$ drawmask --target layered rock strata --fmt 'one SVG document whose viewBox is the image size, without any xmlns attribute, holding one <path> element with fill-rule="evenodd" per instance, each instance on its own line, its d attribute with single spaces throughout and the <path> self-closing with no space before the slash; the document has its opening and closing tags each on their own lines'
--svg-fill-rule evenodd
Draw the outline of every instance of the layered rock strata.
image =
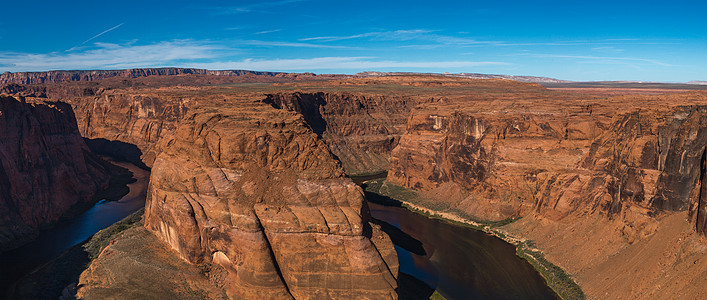
<svg viewBox="0 0 707 300">
<path fill-rule="evenodd" d="M 659 105 L 659 97 L 646 97 L 645 103 L 650 109 L 637 111 L 619 106 L 617 102 L 599 103 L 587 101 L 559 101 L 549 98 L 533 111 L 508 108 L 522 106 L 500 100 L 484 109 L 477 107 L 477 101 L 471 97 L 444 104 L 424 104 L 414 109 L 398 145 L 392 152 L 388 182 L 422 192 L 427 198 L 481 219 L 498 220 L 514 216 L 524 216 L 531 212 L 551 220 L 559 221 L 571 215 L 579 217 L 597 213 L 623 222 L 619 229 L 624 237 L 630 242 L 653 233 L 658 225 L 655 216 L 660 212 L 689 210 L 696 231 L 705 234 L 705 203 L 702 190 L 703 157 L 707 143 L 704 130 L 704 106 Z M 703 94 L 681 96 L 684 103 L 693 103 L 705 98 Z"/>
<path fill-rule="evenodd" d="M 159 142 L 161 151 L 154 163 L 146 207 L 145 226 L 170 246 L 185 260 L 195 264 L 210 263 L 226 270 L 225 288 L 231 298 L 395 298 L 398 269 L 397 257 L 390 239 L 375 225 L 369 223 L 369 212 L 359 187 L 343 176 L 343 170 L 326 145 L 310 128 L 301 115 L 258 103 L 244 103 L 238 108 L 206 108 L 193 112 L 183 119 L 173 137 Z"/>
<path fill-rule="evenodd" d="M 177 121 L 188 112 L 189 108 L 195 104 L 191 98 L 163 96 L 155 93 L 143 94 L 132 94 L 108 92 L 99 96 L 66 99 L 75 109 L 82 136 L 89 138 L 100 138 L 112 141 L 119 141 L 137 146 L 142 152 L 142 161 L 150 167 L 155 158 L 155 146 L 160 137 L 172 134 L 176 128 Z"/>
<path fill-rule="evenodd" d="M 380 173 L 387 170 L 391 150 L 396 146 L 399 138 L 405 128 L 405 124 L 411 105 L 418 102 L 409 96 L 388 96 L 345 93 L 309 93 L 298 92 L 294 93 L 286 93 L 268 94 L 263 101 L 275 107 L 295 111 L 303 115 L 314 132 L 321 136 L 334 154 L 342 162 L 346 173 L 350 175 Z"/>
<path fill-rule="evenodd" d="M 94 195 L 99 191 L 108 187 L 109 173 L 101 159 L 90 152 L 79 133 L 73 111 L 70 105 L 60 102 L 47 102 L 39 104 L 30 104 L 12 97 L 0 96 L 0 251 L 15 247 L 37 235 L 38 230 L 59 220 L 74 208 L 85 207 L 95 202 Z"/>
<path fill-rule="evenodd" d="M 707 141 L 707 106 L 683 106 L 674 108 L 647 112 L 638 111 L 619 116 L 610 129 L 594 142 L 584 162 L 585 167 L 604 172 L 614 178 L 610 191 L 612 198 L 609 210 L 618 214 L 627 205 L 634 204 L 649 209 L 654 213 L 662 211 L 688 211 L 695 230 L 704 235 L 707 229 L 706 189 L 704 185 Z"/>
<path fill-rule="evenodd" d="M 198 74 L 224 76 L 237 76 L 256 75 L 275 76 L 282 73 L 272 72 L 261 72 L 241 70 L 229 70 L 217 71 L 201 69 L 185 68 L 137 68 L 135 69 L 116 70 L 60 71 L 34 72 L 18 72 L 14 73 L 6 72 L 0 75 L 0 84 L 5 84 L 9 83 L 22 84 L 57 83 L 71 81 L 94 81 L 113 77 L 130 78 L 134 78 L 152 76 L 169 76 Z"/>
<path fill-rule="evenodd" d="M 392 151 L 388 182 L 423 192 L 429 197 L 482 219 L 497 220 L 524 214 L 531 210 L 542 190 L 543 176 L 557 172 L 564 174 L 573 170 L 591 141 L 601 130 L 602 124 L 600 120 L 588 116 L 588 112 L 577 106 L 577 113 L 513 112 L 494 113 L 443 107 L 431 107 L 414 110 L 409 120 L 406 133 L 401 137 L 399 145 Z"/>
</svg>

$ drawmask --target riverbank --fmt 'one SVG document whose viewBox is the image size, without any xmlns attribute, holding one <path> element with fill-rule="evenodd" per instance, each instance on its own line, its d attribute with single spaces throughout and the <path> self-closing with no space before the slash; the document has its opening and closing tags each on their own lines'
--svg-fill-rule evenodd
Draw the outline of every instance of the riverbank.
<svg viewBox="0 0 707 300">
<path fill-rule="evenodd" d="M 60 296 L 64 299 L 71 299 L 71 295 L 75 294 L 76 284 L 81 274 L 94 258 L 95 259 L 114 237 L 128 229 L 141 226 L 144 209 L 140 209 L 127 217 L 100 231 L 84 241 L 70 248 L 58 257 L 50 261 L 18 281 L 9 289 L 5 295 L 7 299 L 55 299 Z"/>
<path fill-rule="evenodd" d="M 529 262 L 545 280 L 550 288 L 554 291 L 563 299 L 584 299 L 585 295 L 575 280 L 562 269 L 546 260 L 543 252 L 535 247 L 533 241 L 511 235 L 500 227 L 507 225 L 517 220 L 517 218 L 493 222 L 486 222 L 482 220 L 475 220 L 466 214 L 442 207 L 431 207 L 430 203 L 426 203 L 416 192 L 387 182 L 383 179 L 376 179 L 365 182 L 364 187 L 367 198 L 388 205 L 400 206 L 419 214 L 433 219 L 437 219 L 460 226 L 472 228 L 497 237 L 516 247 L 516 255 Z"/>
<path fill-rule="evenodd" d="M 98 236 L 97 232 L 105 228 L 115 228 L 115 223 L 120 221 L 144 207 L 145 196 L 149 178 L 149 171 L 144 170 L 129 163 L 109 161 L 117 176 L 111 179 L 110 189 L 105 191 L 101 194 L 105 198 L 99 199 L 93 206 L 62 222 L 42 232 L 36 240 L 17 249 L 3 253 L 0 257 L 0 267 L 3 271 L 0 275 L 0 296 L 8 292 L 16 296 L 6 298 L 37 299 L 56 298 L 66 284 L 61 283 L 61 290 L 55 291 L 57 284 L 51 282 L 59 282 L 70 274 L 77 272 L 75 268 L 84 269 L 90 255 L 84 254 L 81 246 Z M 48 294 L 31 294 L 38 297 L 30 296 L 25 293 L 53 293 L 50 298 Z M 41 271 L 49 269 L 53 271 Z M 14 284 L 14 288 L 9 287 Z M 43 295 L 48 297 L 39 297 Z"/>
</svg>

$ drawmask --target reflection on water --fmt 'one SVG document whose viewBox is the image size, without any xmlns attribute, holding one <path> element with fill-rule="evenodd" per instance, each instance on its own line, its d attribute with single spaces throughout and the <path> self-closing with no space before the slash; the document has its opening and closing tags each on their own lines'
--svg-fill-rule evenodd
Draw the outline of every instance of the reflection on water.
<svg viewBox="0 0 707 300">
<path fill-rule="evenodd" d="M 515 255 L 515 247 L 497 238 L 483 232 L 427 218 L 400 207 L 386 206 L 369 202 L 372 217 L 397 228 L 408 236 L 422 243 L 424 255 L 408 251 L 410 245 L 395 245 L 400 264 L 400 271 L 411 275 L 427 284 L 449 299 L 557 299 L 556 295 L 546 284 L 543 278 L 526 262 Z M 393 238 L 398 244 L 400 239 Z"/>
<path fill-rule="evenodd" d="M 100 230 L 109 226 L 143 207 L 145 203 L 146 189 L 149 178 L 149 171 L 141 169 L 131 164 L 114 162 L 117 165 L 130 170 L 137 181 L 128 185 L 130 189 L 129 193 L 118 201 L 101 201 L 90 209 L 73 219 L 59 224 L 52 228 L 41 232 L 36 240 L 19 248 L 0 254 L 0 294 L 11 283 L 58 256 L 71 247 L 85 240 Z"/>
</svg>

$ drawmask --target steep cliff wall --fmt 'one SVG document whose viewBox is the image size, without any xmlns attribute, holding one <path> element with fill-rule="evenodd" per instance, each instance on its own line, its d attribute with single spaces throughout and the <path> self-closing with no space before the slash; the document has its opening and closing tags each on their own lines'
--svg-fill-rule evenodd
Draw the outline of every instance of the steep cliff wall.
<svg viewBox="0 0 707 300">
<path fill-rule="evenodd" d="M 140 68 L 136 69 L 114 70 L 89 70 L 35 72 L 18 72 L 14 73 L 6 72 L 0 75 L 0 85 L 11 83 L 20 84 L 29 84 L 56 83 L 70 81 L 94 81 L 113 77 L 134 78 L 151 76 L 182 75 L 198 74 L 224 76 L 237 76 L 256 75 L 275 76 L 282 73 L 274 72 L 261 72 L 241 70 L 229 70 L 217 71 L 201 69 L 183 68 Z"/>
<path fill-rule="evenodd" d="M 142 151 L 142 159 L 149 167 L 155 159 L 154 148 L 160 137 L 173 133 L 180 118 L 188 112 L 190 106 L 196 104 L 191 98 L 166 96 L 153 93 L 137 94 L 117 92 L 108 92 L 99 96 L 94 96 L 66 99 L 74 108 L 81 133 L 85 138 L 103 138 L 111 141 L 115 140 L 135 145 Z"/>
<path fill-rule="evenodd" d="M 705 169 L 705 159 L 707 143 L 707 106 L 684 106 L 673 108 L 646 112 L 638 111 L 619 116 L 610 129 L 594 142 L 588 155 L 584 161 L 585 167 L 606 173 L 614 179 L 609 190 L 612 200 L 609 210 L 614 213 L 620 213 L 623 207 L 631 204 L 640 206 L 654 213 L 662 211 L 688 211 L 694 228 L 698 233 L 705 234 L 705 195 L 703 184 Z"/>
<path fill-rule="evenodd" d="M 433 200 L 483 219 L 498 220 L 527 213 L 535 204 L 543 176 L 538 174 L 565 173 L 571 170 L 584 154 L 584 149 L 601 130 L 602 120 L 588 115 L 588 111 L 580 105 L 568 105 L 568 111 L 514 111 L 499 111 L 495 106 L 486 111 L 459 108 L 468 105 L 461 99 L 457 105 L 446 106 L 440 105 L 423 106 L 413 111 L 408 122 L 407 129 L 399 144 L 392 152 L 388 181 L 398 185 L 420 191 Z"/>
<path fill-rule="evenodd" d="M 696 231 L 705 234 L 705 201 L 701 191 L 704 169 L 703 161 L 707 139 L 705 108 L 701 106 L 679 106 L 638 111 L 618 112 L 609 123 L 605 117 L 592 117 L 588 109 L 579 107 L 570 112 L 547 114 L 491 114 L 472 111 L 423 108 L 413 111 L 406 131 L 392 155 L 388 181 L 409 188 L 428 193 L 432 198 L 482 218 L 496 220 L 533 211 L 549 219 L 560 220 L 569 215 L 603 214 L 610 218 L 617 218 L 625 222 L 622 232 L 630 240 L 650 234 L 657 228 L 653 216 L 662 211 L 689 211 Z"/>
<path fill-rule="evenodd" d="M 258 103 L 244 103 L 237 108 L 206 108 L 191 112 L 180 124 L 174 136 L 159 142 L 161 151 L 154 163 L 146 207 L 145 226 L 173 248 L 182 258 L 192 263 L 212 263 L 228 273 L 225 287 L 231 297 L 240 298 L 394 298 L 398 269 L 397 256 L 390 240 L 377 226 L 369 223 L 369 212 L 359 187 L 343 176 L 344 172 L 325 144 L 310 128 L 301 115 Z"/>
<path fill-rule="evenodd" d="M 286 93 L 268 94 L 263 101 L 277 108 L 282 108 L 301 113 L 313 131 L 322 137 L 333 153 L 342 163 L 346 173 L 352 175 L 378 173 L 386 171 L 388 167 L 390 152 L 396 145 L 405 127 L 405 123 L 411 107 L 418 102 L 414 98 L 407 96 L 387 96 L 345 93 L 327 93 L 323 92 L 313 93 L 295 92 L 297 93 Z"/>
<path fill-rule="evenodd" d="M 19 101 L 11 97 L 0 96 L 0 250 L 6 250 L 19 245 L 35 236 L 40 228 L 52 224 L 73 208 L 93 204 L 93 197 L 98 191 L 107 187 L 109 179 L 108 173 L 101 159 L 92 154 L 88 149 L 79 133 L 73 111 L 68 104 L 60 102 L 48 102 L 40 104 L 30 104 Z"/>
</svg>

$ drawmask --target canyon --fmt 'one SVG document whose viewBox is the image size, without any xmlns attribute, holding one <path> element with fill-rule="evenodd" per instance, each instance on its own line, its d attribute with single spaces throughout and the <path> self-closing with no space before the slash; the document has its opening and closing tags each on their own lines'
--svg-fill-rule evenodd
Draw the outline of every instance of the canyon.
<svg viewBox="0 0 707 300">
<path fill-rule="evenodd" d="M 111 175 L 109 166 L 89 150 L 79 132 L 72 107 L 65 103 L 48 101 L 34 104 L 26 102 L 23 97 L 16 98 L 0 95 L 0 252 L 15 248 L 35 238 L 41 229 L 51 226 L 62 219 L 70 218 L 82 209 L 89 207 L 95 203 L 99 192 L 108 188 Z"/>
<path fill-rule="evenodd" d="M 150 241 L 148 248 L 163 247 L 189 265 L 207 268 L 210 296 L 222 289 L 229 298 L 307 298 L 335 297 L 395 298 L 399 272 L 398 259 L 391 240 L 372 219 L 361 189 L 345 176 L 387 173 L 383 186 L 415 196 L 407 204 L 464 221 L 486 224 L 514 238 L 533 241 L 546 259 L 565 270 L 589 298 L 705 298 L 707 274 L 707 189 L 703 184 L 707 151 L 707 92 L 605 89 L 548 89 L 538 84 L 499 79 L 474 79 L 427 75 L 404 75 L 357 78 L 267 73 L 221 74 L 186 70 L 170 71 L 145 69 L 140 71 L 25 74 L 3 77 L 3 91 L 25 100 L 4 100 L 3 117 L 20 115 L 19 111 L 36 109 L 39 120 L 71 125 L 47 125 L 49 134 L 50 152 L 70 147 L 71 153 L 84 153 L 82 160 L 66 154 L 53 154 L 52 162 L 74 158 L 73 167 L 29 168 L 62 171 L 81 181 L 58 184 L 48 178 L 46 186 L 82 186 L 83 202 L 107 184 L 107 174 L 87 148 L 99 153 L 113 151 L 125 154 L 124 159 L 151 169 L 143 231 L 132 229 L 105 248 L 81 277 L 79 295 L 88 298 L 105 296 L 110 276 L 111 253 L 126 253 L 131 238 Z M 22 209 L 44 217 L 48 203 Z M 8 134 L 31 130 L 8 121 Z M 15 235 L 42 227 L 37 221 L 20 230 Z M 21 134 L 21 138 L 38 138 L 36 133 Z M 16 183 L 15 191 L 33 190 Z"/>
</svg>

